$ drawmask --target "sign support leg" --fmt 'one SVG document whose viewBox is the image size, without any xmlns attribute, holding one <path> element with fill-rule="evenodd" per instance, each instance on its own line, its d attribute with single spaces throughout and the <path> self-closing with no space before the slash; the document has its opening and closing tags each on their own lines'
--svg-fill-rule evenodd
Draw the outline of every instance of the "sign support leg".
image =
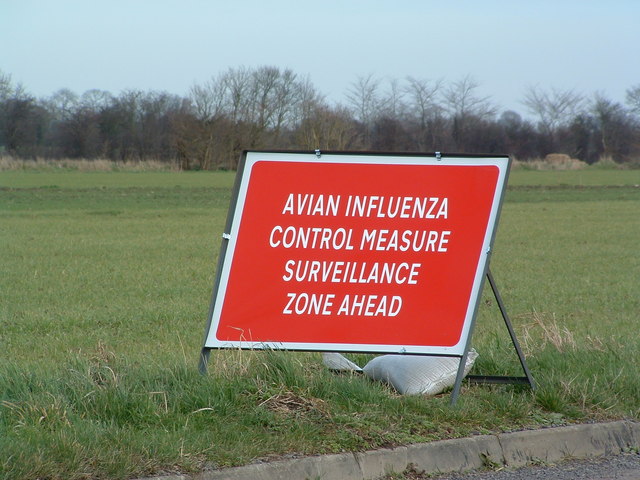
<svg viewBox="0 0 640 480">
<path fill-rule="evenodd" d="M 199 364 L 198 368 L 200 373 L 203 375 L 207 373 L 207 369 L 208 363 L 210 356 L 211 349 L 205 347 L 205 348 L 202 349 L 200 357 Z"/>
<path fill-rule="evenodd" d="M 464 353 L 460 359 L 460 361 L 453 390 L 451 396 L 450 405 L 455 405 L 460 392 L 462 381 L 464 377 L 464 371 L 468 356 L 469 349 L 470 345 L 471 335 L 469 335 L 469 339 L 465 348 Z"/>
<path fill-rule="evenodd" d="M 535 382 L 527 365 L 526 360 L 518 341 L 509 316 L 490 269 L 487 269 L 486 275 L 508 331 L 525 376 L 521 377 L 511 376 L 469 375 L 466 378 L 472 382 L 477 383 L 512 384 L 524 384 L 529 385 L 531 389 L 535 390 Z M 471 335 L 469 335 L 469 342 L 461 359 L 451 399 L 451 405 L 455 404 L 460 391 L 461 385 L 464 375 L 464 367 L 466 363 L 470 344 Z"/>
</svg>

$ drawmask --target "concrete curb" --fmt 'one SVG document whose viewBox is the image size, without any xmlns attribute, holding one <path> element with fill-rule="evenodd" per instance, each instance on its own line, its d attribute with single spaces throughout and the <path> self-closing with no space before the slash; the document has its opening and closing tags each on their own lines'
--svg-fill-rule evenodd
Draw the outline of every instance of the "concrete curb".
<svg viewBox="0 0 640 480">
<path fill-rule="evenodd" d="M 378 478 L 393 472 L 402 472 L 412 465 L 416 470 L 434 474 L 475 470 L 487 465 L 500 465 L 516 467 L 534 463 L 550 463 L 566 458 L 584 458 L 617 454 L 629 449 L 640 448 L 640 422 L 617 421 L 608 423 L 576 425 L 440 441 L 372 451 L 307 457 L 205 472 L 191 476 L 181 475 L 157 477 L 153 480 L 277 480 L 281 479 L 366 480 Z"/>
</svg>

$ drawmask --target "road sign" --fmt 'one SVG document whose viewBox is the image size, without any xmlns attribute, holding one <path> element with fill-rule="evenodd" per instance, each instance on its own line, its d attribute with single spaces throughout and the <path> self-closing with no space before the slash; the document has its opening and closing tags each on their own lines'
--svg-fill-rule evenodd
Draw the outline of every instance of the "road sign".
<svg viewBox="0 0 640 480">
<path fill-rule="evenodd" d="M 281 348 L 295 350 L 386 352 L 463 356 L 487 269 L 510 163 L 508 156 L 474 156 L 270 152 L 249 151 L 243 155 L 228 218 L 209 317 L 204 348 Z"/>
</svg>

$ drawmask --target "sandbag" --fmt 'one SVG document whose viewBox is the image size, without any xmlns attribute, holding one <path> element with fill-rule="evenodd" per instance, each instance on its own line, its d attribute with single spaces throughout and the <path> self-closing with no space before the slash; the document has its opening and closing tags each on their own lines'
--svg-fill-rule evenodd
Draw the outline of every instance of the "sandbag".
<svg viewBox="0 0 640 480">
<path fill-rule="evenodd" d="M 363 369 L 364 374 L 375 380 L 383 381 L 391 385 L 401 394 L 419 394 L 434 395 L 454 385 L 460 360 L 456 357 L 440 357 L 413 355 L 385 355 L 372 359 Z M 468 354 L 464 372 L 465 377 L 470 370 L 478 355 L 476 351 L 472 349 Z"/>
<path fill-rule="evenodd" d="M 331 370 L 338 371 L 347 371 L 362 372 L 362 368 L 339 353 L 333 352 L 324 352 L 322 355 L 323 362 L 325 366 Z"/>
</svg>

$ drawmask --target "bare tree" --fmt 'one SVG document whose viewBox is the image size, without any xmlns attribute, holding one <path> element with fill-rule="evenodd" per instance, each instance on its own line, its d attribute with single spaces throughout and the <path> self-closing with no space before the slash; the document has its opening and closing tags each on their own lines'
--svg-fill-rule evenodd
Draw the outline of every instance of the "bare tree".
<svg viewBox="0 0 640 480">
<path fill-rule="evenodd" d="M 185 117 L 181 131 L 191 139 L 189 143 L 179 142 L 184 165 L 191 164 L 190 156 L 203 168 L 210 168 L 215 165 L 233 168 L 241 150 L 247 148 L 284 147 L 283 135 L 288 134 L 313 112 L 321 97 L 308 80 L 300 80 L 292 70 L 269 66 L 264 66 L 253 69 L 242 67 L 229 69 L 203 85 L 194 85 L 190 92 L 191 105 L 197 120 L 197 127 Z M 187 132 L 186 123 L 191 132 Z"/>
<path fill-rule="evenodd" d="M 201 85 L 192 86 L 189 96 L 195 119 L 185 116 L 180 117 L 178 124 L 179 135 L 176 143 L 182 167 L 186 169 L 193 168 L 209 169 L 214 167 L 233 168 L 239 147 L 246 130 L 251 110 L 251 94 L 252 72 L 245 67 L 230 68 Z"/>
<path fill-rule="evenodd" d="M 57 119 L 66 120 L 72 117 L 79 106 L 79 98 L 77 94 L 69 89 L 64 88 L 58 90 L 49 98 L 48 102 L 52 111 Z"/>
<path fill-rule="evenodd" d="M 497 109 L 488 96 L 479 96 L 477 92 L 479 84 L 472 76 L 466 75 L 465 77 L 451 84 L 444 90 L 442 95 L 444 104 L 449 113 L 452 123 L 451 128 L 451 134 L 456 148 L 465 152 L 467 145 L 466 138 L 470 135 L 470 131 L 476 122 L 489 120 L 496 115 Z"/>
<path fill-rule="evenodd" d="M 13 155 L 32 157 L 37 155 L 40 147 L 44 143 L 48 120 L 48 112 L 35 98 L 27 93 L 21 84 L 13 84 L 11 76 L 0 71 L 0 153 L 6 151 Z"/>
<path fill-rule="evenodd" d="M 486 118 L 494 116 L 498 109 L 492 104 L 489 96 L 478 96 L 477 91 L 480 85 L 472 76 L 466 75 L 465 77 L 449 85 L 443 92 L 443 98 L 445 106 L 451 115 L 456 117 L 463 118 L 473 115 L 482 118 Z"/>
<path fill-rule="evenodd" d="M 630 144 L 629 139 L 634 138 L 634 123 L 628 111 L 620 104 L 605 97 L 603 93 L 599 92 L 595 94 L 590 107 L 590 111 L 595 121 L 595 125 L 598 130 L 601 153 L 606 156 L 609 156 L 619 161 L 623 161 L 630 152 Z"/>
<path fill-rule="evenodd" d="M 442 80 L 433 81 L 425 79 L 417 79 L 413 77 L 407 77 L 408 86 L 404 88 L 410 99 L 410 103 L 413 112 L 420 123 L 421 127 L 426 127 L 428 118 L 432 117 L 435 112 L 442 109 L 437 100 L 437 96 L 442 86 Z"/>
<path fill-rule="evenodd" d="M 366 76 L 359 76 L 356 81 L 352 82 L 347 92 L 346 96 L 348 104 L 351 108 L 357 120 L 365 124 L 369 124 L 373 119 L 380 105 L 379 90 L 380 81 L 373 76 L 373 73 Z"/>
<path fill-rule="evenodd" d="M 13 84 L 12 77 L 10 74 L 7 74 L 0 70 L 0 101 L 13 100 L 25 100 L 32 97 L 28 95 L 25 88 L 21 83 Z"/>
<path fill-rule="evenodd" d="M 393 78 L 388 81 L 388 86 L 381 99 L 379 107 L 380 113 L 386 117 L 398 121 L 405 114 L 406 108 L 405 99 L 406 89 L 401 86 L 400 82 L 397 79 Z"/>
<path fill-rule="evenodd" d="M 219 117 L 224 113 L 225 103 L 226 85 L 223 79 L 218 78 L 210 80 L 203 85 L 193 85 L 189 92 L 189 98 L 193 106 L 196 117 L 202 121 L 211 121 Z"/>
<path fill-rule="evenodd" d="M 91 89 L 86 91 L 80 96 L 79 103 L 80 107 L 95 113 L 97 113 L 108 107 L 113 100 L 112 94 L 108 91 L 96 89 Z"/>
<path fill-rule="evenodd" d="M 230 142 L 226 136 L 222 134 L 221 123 L 225 123 L 225 117 L 228 113 L 230 96 L 229 89 L 231 82 L 231 70 L 212 78 L 202 85 L 193 85 L 190 90 L 189 97 L 195 118 L 195 122 L 190 116 L 181 116 L 177 121 L 178 137 L 175 142 L 182 169 L 189 169 L 195 166 L 204 169 L 210 169 L 217 161 L 214 156 L 226 154 Z"/>
<path fill-rule="evenodd" d="M 297 131 L 298 143 L 304 148 L 327 150 L 343 150 L 362 147 L 358 142 L 358 131 L 349 109 L 339 106 L 333 108 L 323 104 L 319 104 L 314 109 L 313 113 L 303 121 Z"/>
<path fill-rule="evenodd" d="M 257 71 L 257 82 L 260 92 L 259 99 L 260 113 L 258 121 L 263 133 L 266 129 L 270 130 L 272 144 L 278 145 L 282 129 L 291 126 L 294 118 L 293 113 L 295 109 L 295 105 L 299 99 L 297 75 L 291 69 L 280 70 L 273 67 L 263 67 Z M 266 79 L 265 83 L 259 80 L 262 74 Z"/>
<path fill-rule="evenodd" d="M 312 83 L 308 77 L 299 81 L 295 87 L 295 94 L 296 100 L 294 103 L 292 111 L 292 127 L 295 128 L 299 127 L 302 123 L 310 118 L 317 110 L 317 109 L 326 104 L 324 96 L 320 94 Z"/>
<path fill-rule="evenodd" d="M 640 84 L 637 85 L 630 88 L 626 91 L 626 101 L 631 111 L 632 112 L 637 115 L 640 115 Z"/>
<path fill-rule="evenodd" d="M 556 136 L 558 128 L 564 125 L 568 125 L 578 112 L 584 100 L 582 96 L 576 93 L 572 90 L 558 90 L 553 88 L 549 91 L 542 90 L 537 87 L 529 87 L 526 92 L 523 103 L 528 110 L 537 117 L 541 128 L 547 136 L 550 150 L 553 151 L 556 147 Z"/>
<path fill-rule="evenodd" d="M 438 134 L 441 133 L 443 108 L 438 101 L 438 96 L 443 84 L 442 80 L 435 80 L 419 79 L 412 77 L 408 77 L 405 91 L 408 98 L 408 108 L 416 125 L 416 145 L 419 150 L 423 151 L 430 148 L 436 148 Z"/>
<path fill-rule="evenodd" d="M 520 159 L 526 159 L 541 156 L 537 151 L 538 139 L 539 136 L 533 124 L 523 119 L 519 113 L 511 110 L 505 110 L 500 116 L 497 123 L 500 129 L 504 148 L 503 152 L 508 153 Z"/>
<path fill-rule="evenodd" d="M 0 101 L 4 101 L 13 95 L 13 88 L 11 79 L 11 75 L 3 73 L 0 69 Z"/>
<path fill-rule="evenodd" d="M 99 132 L 93 111 L 81 106 L 80 97 L 74 92 L 65 88 L 57 91 L 44 101 L 52 118 L 53 128 L 56 141 L 55 142 L 56 153 L 65 157 L 78 158 L 92 158 L 97 155 L 99 140 Z"/>
<path fill-rule="evenodd" d="M 253 128 L 249 146 L 254 147 L 259 145 L 262 139 L 262 135 L 272 121 L 274 112 L 274 104 L 273 99 L 280 74 L 279 68 L 270 66 L 263 66 L 253 71 L 250 92 L 250 118 L 248 119 Z"/>
<path fill-rule="evenodd" d="M 380 81 L 371 74 L 367 76 L 359 76 L 356 81 L 352 82 L 346 94 L 347 103 L 356 119 L 363 125 L 364 131 L 364 139 L 365 145 L 369 144 L 374 121 L 379 112 L 381 105 L 380 93 L 379 91 Z"/>
</svg>

